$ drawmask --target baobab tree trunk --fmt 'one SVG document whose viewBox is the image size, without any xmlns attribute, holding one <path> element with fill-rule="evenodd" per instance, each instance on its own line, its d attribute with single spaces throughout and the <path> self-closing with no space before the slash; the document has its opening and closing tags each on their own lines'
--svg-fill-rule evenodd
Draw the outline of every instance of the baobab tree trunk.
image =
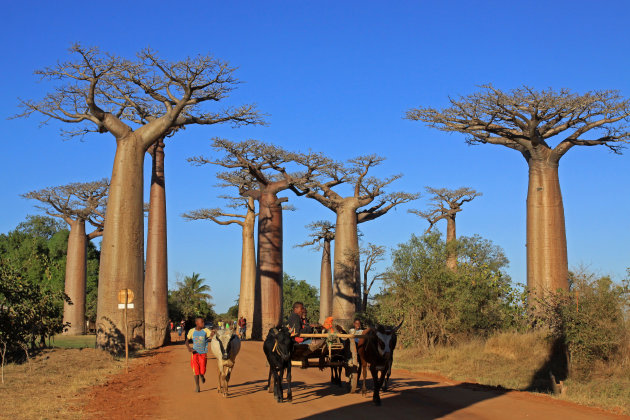
<svg viewBox="0 0 630 420">
<path fill-rule="evenodd" d="M 337 213 L 335 232 L 333 304 L 332 315 L 336 321 L 345 327 L 349 326 L 356 311 L 360 310 L 359 294 L 360 278 L 360 261 L 358 241 L 356 209 L 351 207 L 340 207 Z"/>
<path fill-rule="evenodd" d="M 539 159 L 529 158 L 529 182 L 527 200 L 527 279 L 528 287 L 538 296 L 542 296 L 547 293 L 559 289 L 568 290 L 568 266 L 566 237 L 563 204 L 558 175 L 558 164 Z"/>
<path fill-rule="evenodd" d="M 146 265 L 144 288 L 145 336 L 145 347 L 149 349 L 160 347 L 165 344 L 168 334 L 167 324 L 168 320 L 167 293 L 168 287 L 166 209 L 164 164 L 164 143 L 160 139 L 152 148 L 152 174 L 148 222 Z"/>
<path fill-rule="evenodd" d="M 97 347 L 116 353 L 124 352 L 124 340 L 125 326 L 123 322 L 123 310 L 118 309 L 118 293 L 121 289 L 128 288 L 134 293 L 134 308 L 128 310 L 128 321 L 129 341 L 132 346 L 140 348 L 144 346 L 144 306 L 143 292 L 144 264 L 143 163 L 145 150 L 133 134 L 118 140 L 111 180 L 101 249 L 100 274 L 98 292 L 97 323 Z"/>
<path fill-rule="evenodd" d="M 248 200 L 248 210 L 242 228 L 242 237 L 243 241 L 242 248 L 241 275 L 239 306 L 239 318 L 244 317 L 250 325 L 246 333 L 248 339 L 251 338 L 254 313 L 255 285 L 256 281 L 256 261 L 254 236 L 255 218 L 255 212 L 253 211 L 255 203 L 254 199 L 250 197 Z"/>
<path fill-rule="evenodd" d="M 73 304 L 64 303 L 64 314 L 63 319 L 64 323 L 68 322 L 71 324 L 65 334 L 72 335 L 83 335 L 86 331 L 85 315 L 86 305 L 87 249 L 87 239 L 84 220 L 75 220 L 70 222 L 70 233 L 68 238 L 65 281 L 65 292 L 71 300 Z"/>
<path fill-rule="evenodd" d="M 319 322 L 323 325 L 326 318 L 332 315 L 332 301 L 333 297 L 332 282 L 331 251 L 331 241 L 324 238 L 321 264 L 320 277 L 320 317 Z"/>
<path fill-rule="evenodd" d="M 450 270 L 456 271 L 457 267 L 457 261 L 456 236 L 456 228 L 455 215 L 451 216 L 452 217 L 447 217 L 447 226 L 446 249 L 447 254 L 446 265 Z"/>
<path fill-rule="evenodd" d="M 282 208 L 276 194 L 262 191 L 259 201 L 258 237 L 258 261 L 257 280 L 260 284 L 261 312 L 261 324 L 262 332 L 266 333 L 269 329 L 277 326 L 282 320 L 283 253 L 282 220 Z"/>
</svg>

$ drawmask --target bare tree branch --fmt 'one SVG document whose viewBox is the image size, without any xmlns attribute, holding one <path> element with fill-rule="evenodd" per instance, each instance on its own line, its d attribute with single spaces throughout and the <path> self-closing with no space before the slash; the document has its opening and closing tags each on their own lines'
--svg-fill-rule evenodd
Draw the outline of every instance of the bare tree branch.
<svg viewBox="0 0 630 420">
<path fill-rule="evenodd" d="M 453 190 L 445 188 L 438 188 L 426 187 L 426 191 L 432 195 L 429 209 L 425 211 L 414 209 L 408 210 L 409 213 L 415 214 L 425 219 L 429 222 L 429 226 L 426 232 L 428 233 L 439 220 L 450 218 L 455 218 L 456 214 L 462 210 L 462 205 L 482 195 L 482 193 L 467 187 L 463 187 Z"/>
<path fill-rule="evenodd" d="M 109 180 L 103 178 L 102 180 L 84 183 L 73 183 L 61 186 L 44 188 L 21 195 L 24 198 L 38 200 L 44 204 L 41 206 L 35 206 L 51 216 L 62 218 L 66 223 L 71 224 L 75 221 L 82 221 L 87 222 L 97 229 L 88 235 L 89 239 L 102 235 L 104 224 L 105 207 L 107 202 L 107 196 L 109 188 Z"/>
<path fill-rule="evenodd" d="M 81 136 L 90 132 L 109 132 L 118 140 L 133 133 L 140 138 L 146 149 L 158 139 L 173 130 L 179 129 L 191 124 L 213 124 L 231 122 L 235 125 L 252 124 L 264 124 L 264 116 L 251 104 L 211 111 L 201 109 L 200 105 L 206 102 L 217 102 L 226 98 L 240 82 L 234 77 L 235 69 L 225 62 L 208 55 L 200 55 L 177 61 L 164 61 L 155 51 L 148 49 L 141 50 L 135 59 L 126 59 L 102 52 L 96 47 L 85 47 L 76 43 L 70 49 L 70 54 L 76 59 L 35 71 L 42 79 L 58 83 L 51 92 L 38 101 L 20 100 L 23 112 L 15 117 L 25 117 L 37 112 L 45 117 L 44 124 L 52 119 L 71 124 L 78 124 L 80 128 L 62 131 L 67 136 Z"/>
<path fill-rule="evenodd" d="M 554 90 L 548 89 L 538 91 L 526 86 L 505 93 L 489 84 L 481 86 L 481 91 L 449 101 L 451 106 L 441 109 L 428 107 L 411 109 L 406 114 L 407 119 L 421 121 L 439 130 L 466 134 L 468 144 L 498 144 L 520 151 L 528 159 L 546 159 L 556 163 L 572 146 L 605 146 L 615 153 L 619 153 L 630 139 L 630 101 L 614 90 L 591 91 L 584 94 L 573 93 L 567 89 Z M 554 147 L 548 144 L 549 140 L 562 134 L 566 136 Z M 583 139 L 583 134 L 600 133 L 592 139 Z"/>
<path fill-rule="evenodd" d="M 335 225 L 328 221 L 321 220 L 310 223 L 305 227 L 310 231 L 309 236 L 312 239 L 296 245 L 293 247 L 313 247 L 314 250 L 320 250 L 322 246 L 322 241 L 333 241 L 335 237 Z"/>
</svg>

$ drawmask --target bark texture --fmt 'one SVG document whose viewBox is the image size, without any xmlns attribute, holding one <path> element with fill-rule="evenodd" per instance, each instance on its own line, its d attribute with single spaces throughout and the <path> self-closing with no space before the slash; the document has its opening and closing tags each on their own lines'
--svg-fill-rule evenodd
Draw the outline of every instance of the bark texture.
<svg viewBox="0 0 630 420">
<path fill-rule="evenodd" d="M 539 159 L 529 159 L 529 182 L 527 198 L 527 281 L 534 294 L 539 296 L 559 289 L 568 290 L 568 266 L 566 236 L 563 204 L 558 175 L 558 164 Z"/>
<path fill-rule="evenodd" d="M 271 328 L 278 326 L 282 320 L 282 310 L 283 298 L 282 294 L 283 278 L 283 241 L 282 208 L 281 202 L 275 193 L 261 190 L 259 202 L 258 237 L 258 258 L 257 281 L 260 285 L 261 312 L 260 319 L 261 330 L 263 334 Z"/>
<path fill-rule="evenodd" d="M 446 265 L 450 270 L 456 271 L 457 267 L 457 252 L 455 244 L 456 242 L 456 228 L 455 213 L 453 215 L 447 218 L 447 225 L 446 248 L 447 252 Z"/>
<path fill-rule="evenodd" d="M 144 287 L 145 333 L 145 348 L 152 349 L 164 345 L 168 336 L 168 313 L 167 298 L 168 282 L 166 205 L 164 163 L 164 144 L 161 140 L 151 147 L 152 161 L 152 173 L 149 208 L 146 261 L 146 269 Z"/>
<path fill-rule="evenodd" d="M 143 184 L 143 164 L 145 148 L 135 137 L 134 132 L 118 140 L 111 180 L 101 252 L 97 315 L 97 347 L 116 353 L 124 352 L 124 333 L 123 310 L 118 309 L 118 293 L 121 289 L 128 288 L 134 293 L 134 308 L 128 310 L 129 342 L 131 346 L 140 348 L 144 346 L 144 239 Z"/>
<path fill-rule="evenodd" d="M 356 206 L 341 206 L 337 212 L 335 232 L 334 263 L 334 271 L 333 302 L 332 315 L 336 321 L 343 325 L 351 323 L 355 312 L 360 311 L 360 259 L 357 226 Z"/>
<path fill-rule="evenodd" d="M 65 332 L 66 335 L 84 335 L 86 332 L 86 291 L 87 269 L 87 238 L 84 220 L 80 219 L 70 223 L 70 233 L 68 239 L 66 267 L 65 282 L 65 292 L 71 300 L 72 304 L 64 302 L 64 311 L 63 322 L 71 324 Z"/>
<path fill-rule="evenodd" d="M 332 284 L 331 248 L 331 241 L 328 239 L 324 239 L 322 246 L 322 254 L 320 276 L 320 317 L 319 321 L 322 325 L 327 317 L 332 316 L 333 293 Z"/>
<path fill-rule="evenodd" d="M 254 212 L 255 201 L 252 197 L 248 197 L 248 211 L 242 226 L 242 237 L 243 241 L 242 248 L 241 273 L 240 295 L 239 302 L 239 317 L 244 317 L 248 323 L 247 334 L 246 338 L 250 339 L 252 335 L 252 329 L 254 314 L 255 288 L 256 280 L 256 261 L 254 231 L 255 225 L 255 210 Z"/>
</svg>

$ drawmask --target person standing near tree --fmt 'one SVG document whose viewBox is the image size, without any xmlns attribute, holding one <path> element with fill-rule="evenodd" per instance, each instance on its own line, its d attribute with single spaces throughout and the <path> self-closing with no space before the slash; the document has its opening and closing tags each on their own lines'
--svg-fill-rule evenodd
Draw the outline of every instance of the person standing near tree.
<svg viewBox="0 0 630 420">
<path fill-rule="evenodd" d="M 246 339 L 247 321 L 245 317 L 241 316 L 239 320 L 238 321 L 239 333 L 242 341 Z"/>
<path fill-rule="evenodd" d="M 189 352 L 191 352 L 191 365 L 194 375 L 195 388 L 196 392 L 200 392 L 199 383 L 199 379 L 201 378 L 202 383 L 205 383 L 205 376 L 207 360 L 208 343 L 212 336 L 212 331 L 205 327 L 205 320 L 201 317 L 197 317 L 195 320 L 195 328 L 191 329 L 186 336 L 185 344 Z M 192 341 L 193 345 L 191 349 L 188 341 Z"/>
</svg>

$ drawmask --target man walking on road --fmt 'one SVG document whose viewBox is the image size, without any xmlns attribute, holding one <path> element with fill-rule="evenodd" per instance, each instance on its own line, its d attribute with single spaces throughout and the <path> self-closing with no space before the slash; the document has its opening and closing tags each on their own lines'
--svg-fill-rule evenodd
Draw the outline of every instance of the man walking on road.
<svg viewBox="0 0 630 420">
<path fill-rule="evenodd" d="M 195 388 L 196 392 L 200 392 L 199 384 L 199 380 L 201 376 L 202 383 L 205 383 L 205 378 L 207 359 L 208 343 L 212 337 L 212 331 L 205 327 L 205 323 L 203 317 L 197 317 L 195 320 L 195 328 L 191 329 L 186 336 L 185 344 L 189 352 L 191 352 L 191 365 L 194 375 Z M 191 349 L 188 341 L 192 341 L 193 345 Z"/>
</svg>

